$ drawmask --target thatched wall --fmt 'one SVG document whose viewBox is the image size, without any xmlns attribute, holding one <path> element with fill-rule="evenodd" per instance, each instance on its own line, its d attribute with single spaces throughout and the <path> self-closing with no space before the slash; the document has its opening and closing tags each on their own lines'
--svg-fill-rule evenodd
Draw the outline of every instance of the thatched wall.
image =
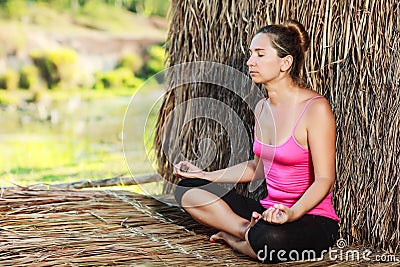
<svg viewBox="0 0 400 267">
<path fill-rule="evenodd" d="M 170 30 L 167 45 L 170 66 L 185 62 L 205 60 L 223 63 L 245 72 L 248 46 L 254 32 L 265 24 L 281 22 L 289 18 L 297 19 L 304 24 L 311 37 L 311 47 L 306 60 L 307 80 L 313 89 L 325 95 L 332 105 L 337 121 L 337 179 L 334 195 L 334 204 L 341 218 L 342 234 L 352 242 L 368 244 L 391 251 L 400 251 L 400 97 L 400 66 L 400 9 L 398 0 L 374 1 L 357 0 L 341 1 L 324 0 L 316 1 L 266 1 L 248 0 L 226 1 L 216 0 L 212 1 L 172 0 Z M 250 108 L 231 92 L 211 85 L 196 83 L 171 91 L 165 97 L 159 118 L 155 143 L 158 159 L 159 173 L 171 181 L 176 181 L 171 173 L 174 160 L 167 157 L 162 148 L 162 138 L 177 141 L 175 149 L 190 159 L 199 161 L 199 153 L 209 151 L 198 147 L 201 139 L 212 138 L 216 155 L 206 167 L 210 170 L 226 167 L 231 156 L 228 136 L 219 123 L 205 119 L 192 120 L 184 126 L 185 131 L 175 133 L 173 122 L 166 120 L 167 115 L 180 103 L 201 96 L 219 99 L 231 107 L 244 121 L 246 133 L 240 132 L 248 142 L 252 142 L 253 115 Z M 242 161 L 252 157 L 251 150 L 236 159 Z M 190 107 L 180 115 L 190 113 Z M 246 191 L 243 187 L 238 191 Z M 260 196 L 259 190 L 255 195 Z"/>
</svg>

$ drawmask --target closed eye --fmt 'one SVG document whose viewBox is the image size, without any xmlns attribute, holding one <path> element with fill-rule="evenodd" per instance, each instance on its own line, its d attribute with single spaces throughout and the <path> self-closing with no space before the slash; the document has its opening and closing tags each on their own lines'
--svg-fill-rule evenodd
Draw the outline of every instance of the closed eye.
<svg viewBox="0 0 400 267">
<path fill-rule="evenodd" d="M 263 54 L 257 53 L 258 58 L 259 57 L 263 57 L 265 55 Z M 253 54 L 251 51 L 249 51 L 248 55 L 250 58 Z"/>
</svg>

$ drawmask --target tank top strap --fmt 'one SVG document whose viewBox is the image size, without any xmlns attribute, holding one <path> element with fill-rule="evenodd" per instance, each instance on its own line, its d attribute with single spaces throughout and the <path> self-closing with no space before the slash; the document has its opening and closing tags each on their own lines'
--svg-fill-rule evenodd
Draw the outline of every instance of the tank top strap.
<svg viewBox="0 0 400 267">
<path fill-rule="evenodd" d="M 292 135 L 294 135 L 294 132 L 299 122 L 307 108 L 311 102 L 313 100 L 317 98 L 320 98 L 324 96 L 315 96 L 308 100 L 302 110 L 298 117 L 299 118 L 297 118 L 292 130 Z"/>
<path fill-rule="evenodd" d="M 256 117 L 256 122 L 258 125 L 258 118 L 259 118 L 262 111 L 267 100 L 267 98 L 264 98 L 262 104 L 261 108 L 259 112 Z"/>
</svg>

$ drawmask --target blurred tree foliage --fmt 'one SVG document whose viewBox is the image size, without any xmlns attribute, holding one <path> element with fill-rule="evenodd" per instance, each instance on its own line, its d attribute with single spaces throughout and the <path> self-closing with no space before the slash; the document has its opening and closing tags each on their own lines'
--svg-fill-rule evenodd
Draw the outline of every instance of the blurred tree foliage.
<svg viewBox="0 0 400 267">
<path fill-rule="evenodd" d="M 5 10 L 8 17 L 15 17 L 17 18 L 23 14 L 26 9 L 31 5 L 37 3 L 43 3 L 48 5 L 56 9 L 61 10 L 69 9 L 73 11 L 77 11 L 82 8 L 87 4 L 92 1 L 101 2 L 107 5 L 118 7 L 122 8 L 134 13 L 142 14 L 146 16 L 157 16 L 166 17 L 168 11 L 169 5 L 169 0 L 0 0 L 0 9 Z"/>
<path fill-rule="evenodd" d="M 7 69 L 4 73 L 0 75 L 0 89 L 13 90 L 17 89 L 18 88 L 18 84 L 19 76 L 17 71 L 11 69 Z"/>
<path fill-rule="evenodd" d="M 0 92 L 4 93 L 3 89 L 10 91 L 18 88 L 34 91 L 38 88 L 56 89 L 61 88 L 78 88 L 91 87 L 95 89 L 103 89 L 124 87 L 129 88 L 137 88 L 148 78 L 164 69 L 165 64 L 165 50 L 162 44 L 149 46 L 144 55 L 130 53 L 121 55 L 113 69 L 90 74 L 90 77 L 82 77 L 78 66 L 79 60 L 79 54 L 73 49 L 64 47 L 36 50 L 29 54 L 31 64 L 14 69 L 7 69 L 4 73 L 0 73 Z M 65 11 L 73 13 L 73 20 L 80 20 L 81 25 L 85 25 L 85 19 L 91 20 L 89 25 L 100 29 L 106 25 L 106 30 L 115 24 L 102 24 L 97 22 L 111 21 L 121 28 L 123 24 L 117 25 L 120 19 L 130 18 L 129 12 L 150 16 L 156 15 L 165 16 L 169 7 L 169 0 L 0 0 L 0 17 L 27 21 L 45 25 L 54 20 L 54 16 Z M 23 46 L 24 42 L 23 35 L 15 33 L 12 49 L 7 50 L 15 54 L 19 49 L 14 49 L 13 47 Z M 0 45 L 0 58 L 6 56 L 6 49 Z M 36 7 L 44 8 L 39 12 L 32 12 Z M 53 9 L 61 12 L 44 12 Z"/>
<path fill-rule="evenodd" d="M 38 84 L 39 80 L 39 71 L 37 67 L 32 65 L 28 65 L 23 67 L 19 70 L 19 88 L 24 89 L 34 89 L 34 87 Z"/>
<path fill-rule="evenodd" d="M 149 57 L 149 58 L 146 62 L 146 63 L 143 67 L 141 74 L 141 75 L 145 77 L 149 77 L 156 74 L 164 69 L 164 64 L 166 53 L 165 49 L 161 46 L 155 45 L 154 46 L 150 46 L 146 51 Z"/>
<path fill-rule="evenodd" d="M 73 83 L 78 70 L 76 65 L 78 58 L 78 54 L 73 50 L 66 48 L 61 48 L 54 50 L 42 51 L 38 51 L 31 54 L 32 59 L 34 64 L 38 69 L 43 80 L 47 83 L 47 87 L 51 89 L 57 86 L 62 86 L 71 85 L 67 83 Z"/>
</svg>

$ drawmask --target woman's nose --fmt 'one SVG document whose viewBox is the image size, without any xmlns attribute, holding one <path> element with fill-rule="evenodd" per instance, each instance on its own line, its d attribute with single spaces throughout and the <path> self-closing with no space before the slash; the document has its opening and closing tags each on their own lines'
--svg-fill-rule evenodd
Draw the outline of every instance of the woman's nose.
<svg viewBox="0 0 400 267">
<path fill-rule="evenodd" d="M 250 56 L 247 62 L 247 66 L 254 66 L 254 61 L 252 56 Z"/>
</svg>

